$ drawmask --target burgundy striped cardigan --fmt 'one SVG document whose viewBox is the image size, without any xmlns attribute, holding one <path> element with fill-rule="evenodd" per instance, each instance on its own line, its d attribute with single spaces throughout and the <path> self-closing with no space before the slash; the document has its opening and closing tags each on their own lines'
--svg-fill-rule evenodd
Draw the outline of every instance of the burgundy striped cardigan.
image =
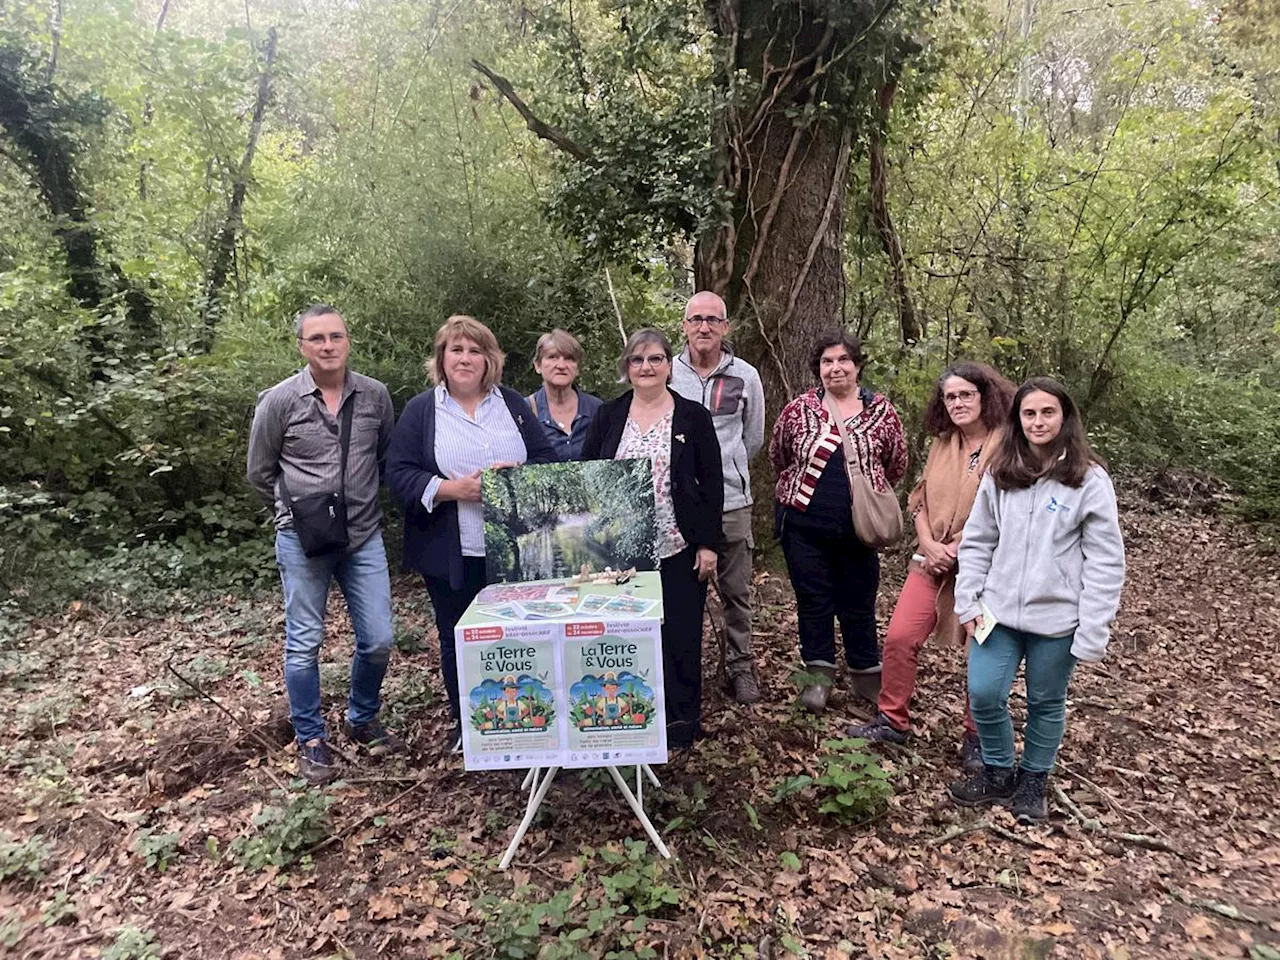
<svg viewBox="0 0 1280 960">
<path fill-rule="evenodd" d="M 778 477 L 774 498 L 783 505 L 806 511 L 819 479 L 831 455 L 841 444 L 839 432 L 824 403 L 824 390 L 820 387 L 810 390 L 787 403 L 773 427 L 770 444 L 770 458 Z M 870 477 L 877 490 L 890 490 L 906 473 L 908 457 L 901 421 L 891 403 L 882 395 L 860 387 L 860 395 L 864 405 L 863 413 L 845 423 L 862 469 Z"/>
</svg>

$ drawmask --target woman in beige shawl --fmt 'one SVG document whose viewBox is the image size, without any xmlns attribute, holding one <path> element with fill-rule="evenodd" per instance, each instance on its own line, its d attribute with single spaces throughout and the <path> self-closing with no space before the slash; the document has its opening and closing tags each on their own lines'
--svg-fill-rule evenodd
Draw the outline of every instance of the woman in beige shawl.
<svg viewBox="0 0 1280 960">
<path fill-rule="evenodd" d="M 925 426 L 934 437 L 923 473 L 908 502 L 919 542 L 884 640 L 882 677 L 877 716 L 872 722 L 850 728 L 848 734 L 870 740 L 903 743 L 911 733 L 909 706 L 916 685 L 918 653 L 932 632 L 959 645 L 965 634 L 954 613 L 954 587 L 960 535 L 972 506 L 990 454 L 997 448 L 1015 386 L 986 364 L 959 362 L 947 368 L 939 378 L 925 412 Z M 965 769 L 982 767 L 977 737 L 966 699 L 962 761 Z"/>
</svg>

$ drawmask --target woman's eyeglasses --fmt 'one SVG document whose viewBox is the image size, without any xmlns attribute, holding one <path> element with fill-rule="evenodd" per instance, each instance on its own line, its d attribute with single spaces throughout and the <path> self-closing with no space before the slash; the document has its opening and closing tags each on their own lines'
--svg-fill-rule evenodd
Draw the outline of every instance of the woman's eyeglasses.
<svg viewBox="0 0 1280 960">
<path fill-rule="evenodd" d="M 655 354 L 641 357 L 635 355 L 628 357 L 628 364 L 633 369 L 639 369 L 646 363 L 653 367 L 657 367 L 668 361 L 665 354 Z"/>
<path fill-rule="evenodd" d="M 957 392 L 945 394 L 943 398 L 945 405 L 950 406 L 960 403 L 966 404 L 971 402 L 979 396 L 979 392 L 972 390 L 963 390 Z"/>
</svg>

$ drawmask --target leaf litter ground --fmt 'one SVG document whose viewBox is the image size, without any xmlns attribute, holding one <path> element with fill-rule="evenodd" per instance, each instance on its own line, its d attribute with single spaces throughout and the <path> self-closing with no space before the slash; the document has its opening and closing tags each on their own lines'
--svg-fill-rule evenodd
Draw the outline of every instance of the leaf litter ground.
<svg viewBox="0 0 1280 960">
<path fill-rule="evenodd" d="M 397 581 L 397 652 L 386 684 L 386 718 L 410 741 L 411 756 L 374 766 L 343 742 L 346 780 L 326 791 L 333 805 L 314 804 L 288 822 L 295 864 L 256 866 L 231 848 L 270 809 L 304 794 L 294 774 L 279 658 L 282 619 L 277 598 L 231 599 L 157 616 L 108 614 L 75 605 L 62 617 L 12 625 L 0 635 L 2 779 L 0 789 L 0 952 L 27 957 L 287 958 L 322 956 L 725 956 L 1078 958 L 1201 957 L 1280 958 L 1280 585 L 1276 561 L 1227 520 L 1130 504 L 1123 515 L 1131 570 L 1109 657 L 1076 672 L 1051 819 L 1038 829 L 1019 828 L 1005 812 L 962 813 L 944 800 L 944 785 L 955 776 L 963 687 L 961 652 L 926 646 L 917 697 L 917 738 L 879 754 L 897 789 L 887 809 L 856 826 L 831 823 L 811 789 L 776 801 L 776 789 L 787 777 L 819 773 L 822 744 L 871 711 L 842 688 L 819 722 L 794 712 L 795 612 L 785 579 L 759 575 L 756 629 L 763 704 L 749 709 L 728 702 L 716 682 L 716 635 L 706 642 L 706 742 L 658 771 L 665 786 L 646 798 L 678 859 L 659 863 L 608 780 L 596 774 L 561 774 L 509 874 L 495 865 L 524 807 L 519 773 L 464 775 L 459 757 L 447 756 L 429 606 L 415 580 Z M 322 679 L 331 730 L 339 726 L 350 645 L 348 623 L 340 615 L 328 626 Z M 900 576 L 901 558 L 886 557 L 880 614 L 885 623 Z M 168 660 L 243 722 L 243 729 L 164 668 Z"/>
</svg>

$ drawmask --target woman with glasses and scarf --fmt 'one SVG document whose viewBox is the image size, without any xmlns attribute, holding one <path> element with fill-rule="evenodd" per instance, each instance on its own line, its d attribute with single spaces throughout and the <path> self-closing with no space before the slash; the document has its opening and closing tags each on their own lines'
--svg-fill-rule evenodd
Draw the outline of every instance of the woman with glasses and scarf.
<svg viewBox="0 0 1280 960">
<path fill-rule="evenodd" d="M 989 365 L 961 361 L 947 368 L 939 377 L 925 411 L 925 427 L 933 436 L 922 476 L 907 503 L 919 541 L 885 636 L 877 717 L 869 723 L 849 728 L 848 735 L 876 741 L 904 743 L 911 734 L 910 702 L 915 690 L 919 653 L 931 632 L 959 647 L 964 643 L 965 634 L 954 612 L 954 592 L 961 533 L 974 502 L 981 479 L 993 452 L 998 448 L 1015 387 Z M 976 729 L 966 699 L 960 764 L 969 773 L 978 772 L 982 764 Z"/>
<path fill-rule="evenodd" d="M 651 458 L 653 469 L 658 554 L 664 606 L 662 631 L 663 663 L 668 748 L 678 750 L 691 747 L 700 730 L 702 626 L 707 584 L 716 567 L 715 545 L 722 540 L 723 484 L 720 449 L 711 417 L 704 407 L 669 390 L 673 350 L 667 338 L 657 329 L 644 328 L 631 335 L 618 362 L 619 378 L 632 388 L 598 410 L 583 444 L 582 460 Z"/>
</svg>

